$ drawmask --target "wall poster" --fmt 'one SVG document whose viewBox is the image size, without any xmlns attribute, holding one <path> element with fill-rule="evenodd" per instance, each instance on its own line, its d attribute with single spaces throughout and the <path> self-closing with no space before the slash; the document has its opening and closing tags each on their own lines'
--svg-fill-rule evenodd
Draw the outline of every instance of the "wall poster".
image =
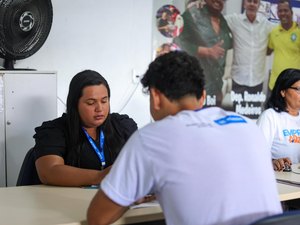
<svg viewBox="0 0 300 225">
<path fill-rule="evenodd" d="M 153 14 L 152 39 L 153 59 L 158 56 L 172 50 L 182 50 L 197 57 L 205 73 L 207 97 L 206 98 L 205 107 L 214 106 L 219 106 L 227 110 L 231 110 L 256 120 L 263 110 L 263 106 L 268 92 L 267 83 L 272 61 L 270 56 L 267 57 L 266 64 L 265 79 L 263 83 L 262 91 L 251 94 L 247 92 L 247 87 L 243 94 L 236 94 L 232 89 L 231 67 L 233 54 L 233 42 L 232 35 L 225 18 L 226 12 L 223 8 L 230 2 L 224 1 L 224 6 L 220 8 L 220 16 L 217 22 L 221 26 L 217 27 L 208 12 L 207 7 L 206 0 L 153 0 Z M 261 1 L 259 12 L 268 18 L 274 25 L 279 23 L 276 10 L 277 5 L 275 0 L 268 0 L 266 1 Z M 292 1 L 295 21 L 300 21 L 300 1 Z"/>
</svg>

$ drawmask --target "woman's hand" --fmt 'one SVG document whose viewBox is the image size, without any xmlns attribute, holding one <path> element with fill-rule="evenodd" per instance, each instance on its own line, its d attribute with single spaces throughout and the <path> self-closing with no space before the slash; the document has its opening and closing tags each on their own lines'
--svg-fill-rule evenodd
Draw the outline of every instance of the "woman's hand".
<svg viewBox="0 0 300 225">
<path fill-rule="evenodd" d="M 281 171 L 285 168 L 285 164 L 288 164 L 286 165 L 291 166 L 292 164 L 291 160 L 287 157 L 286 158 L 272 159 L 272 161 L 273 167 L 275 171 Z"/>
<path fill-rule="evenodd" d="M 101 183 L 101 182 L 104 178 L 109 172 L 112 166 L 110 166 L 100 171 L 98 171 L 98 175 L 96 181 L 93 183 L 97 185 Z"/>
</svg>

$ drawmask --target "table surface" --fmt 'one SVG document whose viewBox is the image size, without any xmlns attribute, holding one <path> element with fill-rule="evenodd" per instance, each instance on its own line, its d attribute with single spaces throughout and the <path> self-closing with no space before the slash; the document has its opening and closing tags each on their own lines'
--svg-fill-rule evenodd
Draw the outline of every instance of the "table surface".
<svg viewBox="0 0 300 225">
<path fill-rule="evenodd" d="M 296 186 L 284 183 L 279 183 L 278 181 L 277 185 L 279 194 L 279 197 L 280 201 L 285 201 L 300 198 L 300 186 Z"/>
<path fill-rule="evenodd" d="M 0 188 L 0 225 L 52 225 L 56 224 L 81 225 L 86 224 L 86 212 L 91 200 L 97 191 L 96 189 L 73 188 L 67 187 L 59 187 L 40 185 L 34 186 L 26 186 L 18 187 Z M 126 212 L 114 225 L 160 220 L 164 218 L 162 211 L 159 205 L 157 205 L 152 207 L 131 209 Z"/>
<path fill-rule="evenodd" d="M 281 172 L 275 172 L 275 174 L 278 184 L 278 189 L 280 200 L 283 201 L 295 199 L 300 198 L 300 174 L 292 172 L 285 172 L 279 171 Z M 298 167 L 298 164 L 296 164 L 295 167 Z"/>
<path fill-rule="evenodd" d="M 33 186 L 24 186 L 18 187 L 0 188 L 0 225 L 53 225 L 87 225 L 86 220 L 86 212 L 91 200 L 98 189 L 92 189 L 65 187 L 60 187 L 41 185 L 35 185 Z M 155 205 L 150 207 L 130 209 L 117 221 L 113 224 L 116 225 L 152 221 L 165 219 L 159 205 Z M 283 183 L 278 183 L 279 200 L 283 201 L 300 198 L 300 185 L 294 185 Z M 293 176 L 295 175 L 281 174 L 284 172 L 276 172 L 276 177 L 289 176 Z M 299 179 L 300 183 L 300 175 L 298 173 Z"/>
</svg>

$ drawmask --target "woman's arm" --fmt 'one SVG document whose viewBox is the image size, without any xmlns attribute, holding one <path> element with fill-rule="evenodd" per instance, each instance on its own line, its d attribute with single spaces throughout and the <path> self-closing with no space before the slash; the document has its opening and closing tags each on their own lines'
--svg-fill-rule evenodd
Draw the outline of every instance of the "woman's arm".
<svg viewBox="0 0 300 225">
<path fill-rule="evenodd" d="M 107 168 L 101 171 L 89 169 L 84 169 L 66 165 L 63 158 L 59 156 L 55 155 L 47 155 L 41 157 L 37 159 L 35 163 L 38 174 L 40 179 L 43 184 L 51 185 L 64 186 L 78 186 L 98 185 L 109 171 L 110 167 Z"/>
</svg>

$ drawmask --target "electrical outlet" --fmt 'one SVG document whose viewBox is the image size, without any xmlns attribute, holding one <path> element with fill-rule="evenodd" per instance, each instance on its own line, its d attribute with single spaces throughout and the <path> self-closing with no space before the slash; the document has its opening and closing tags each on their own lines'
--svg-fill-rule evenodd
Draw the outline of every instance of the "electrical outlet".
<svg viewBox="0 0 300 225">
<path fill-rule="evenodd" d="M 136 84 L 140 82 L 141 76 L 137 74 L 135 70 L 133 68 L 132 73 L 132 81 L 135 85 Z"/>
</svg>

